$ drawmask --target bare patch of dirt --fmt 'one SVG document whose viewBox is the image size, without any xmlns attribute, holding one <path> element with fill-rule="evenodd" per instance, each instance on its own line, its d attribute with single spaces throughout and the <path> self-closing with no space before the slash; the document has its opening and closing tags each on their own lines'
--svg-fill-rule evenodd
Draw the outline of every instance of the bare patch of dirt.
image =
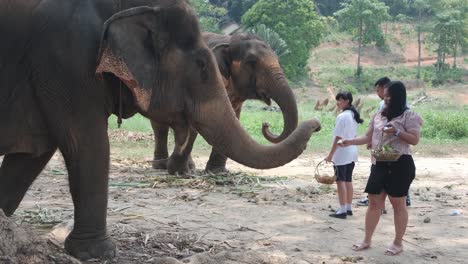
<svg viewBox="0 0 468 264">
<path fill-rule="evenodd" d="M 467 157 L 440 158 L 415 156 L 418 172 L 411 189 L 412 205 L 409 209 L 410 218 L 404 244 L 405 252 L 396 257 L 385 256 L 384 251 L 393 239 L 393 212 L 383 215 L 375 234 L 371 250 L 360 252 L 351 251 L 351 245 L 363 238 L 365 207 L 353 206 L 354 215 L 345 220 L 329 218 L 328 214 L 337 207 L 336 186 L 318 184 L 313 178 L 313 170 L 318 159 L 305 154 L 283 167 L 269 170 L 254 170 L 229 161 L 228 168 L 234 172 L 223 176 L 198 172 L 184 177 L 171 176 L 162 171 L 153 170 L 148 162 L 129 159 L 112 160 L 108 212 L 108 228 L 119 249 L 118 256 L 112 261 L 93 260 L 87 263 L 181 263 L 254 263 L 284 264 L 289 263 L 341 263 L 345 262 L 374 263 L 465 263 L 467 258 L 468 231 L 467 186 L 468 182 Z M 45 238 L 58 222 L 67 224 L 73 217 L 73 209 L 64 165 L 61 156 L 57 154 L 29 190 L 13 219 L 22 226 L 32 227 Z M 365 155 L 357 165 L 354 173 L 355 199 L 360 199 L 369 173 L 369 160 Z M 63 247 L 61 243 L 67 232 L 55 232 L 56 236 L 52 243 Z M 197 167 L 202 168 L 207 159 L 205 155 L 195 155 Z M 452 217 L 453 210 L 458 210 L 461 214 Z"/>
</svg>

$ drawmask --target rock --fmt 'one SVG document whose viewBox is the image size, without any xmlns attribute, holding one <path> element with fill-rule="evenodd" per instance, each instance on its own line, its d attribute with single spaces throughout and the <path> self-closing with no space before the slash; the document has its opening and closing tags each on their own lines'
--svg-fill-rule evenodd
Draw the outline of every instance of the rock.
<svg viewBox="0 0 468 264">
<path fill-rule="evenodd" d="M 426 217 L 423 221 L 425 223 L 430 223 L 431 221 L 430 217 Z"/>
</svg>

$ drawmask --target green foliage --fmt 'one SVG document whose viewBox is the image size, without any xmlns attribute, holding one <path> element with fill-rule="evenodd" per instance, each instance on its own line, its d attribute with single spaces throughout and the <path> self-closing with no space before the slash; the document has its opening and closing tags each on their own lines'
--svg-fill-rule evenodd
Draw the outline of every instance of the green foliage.
<svg viewBox="0 0 468 264">
<path fill-rule="evenodd" d="M 466 69 L 450 68 L 440 71 L 436 70 L 436 68 L 432 67 L 430 68 L 426 68 L 426 70 L 422 72 L 424 75 L 422 79 L 428 82 L 432 82 L 430 83 L 435 86 L 442 85 L 447 82 L 450 81 L 461 82 L 463 81 L 463 77 L 468 75 L 468 71 Z"/>
<path fill-rule="evenodd" d="M 410 4 L 408 0 L 383 0 L 384 4 L 389 7 L 389 14 L 393 17 L 395 17 L 401 14 L 403 15 L 408 14 L 408 12 L 410 8 Z"/>
<path fill-rule="evenodd" d="M 390 17 L 388 14 L 388 7 L 377 0 L 351 0 L 343 3 L 343 8 L 334 14 L 340 23 L 340 26 L 345 30 L 353 34 L 356 39 L 361 39 L 363 44 L 368 44 L 375 41 L 382 41 L 383 35 L 380 26 L 383 22 L 388 20 Z"/>
<path fill-rule="evenodd" d="M 445 67 L 446 63 L 445 60 L 448 54 L 453 54 L 455 58 L 457 56 L 457 52 L 460 48 L 464 50 L 468 42 L 468 6 L 465 0 L 446 0 L 442 2 L 442 10 L 437 10 L 434 28 L 430 39 L 436 44 L 437 60 L 436 68 L 440 72 L 446 71 L 449 67 Z M 453 66 L 456 67 L 455 63 Z"/>
<path fill-rule="evenodd" d="M 241 17 L 259 0 L 241 0 L 243 1 L 237 0 L 230 0 L 232 1 L 228 1 L 228 6 L 227 4 L 228 11 L 228 15 L 233 19 L 238 22 L 241 22 Z"/>
<path fill-rule="evenodd" d="M 297 79 L 305 74 L 305 69 L 309 55 L 309 50 L 313 47 L 317 46 L 320 42 L 324 28 L 324 24 L 315 12 L 313 2 L 309 0 L 259 0 L 256 4 L 249 9 L 242 17 L 242 23 L 247 27 L 253 27 L 257 25 L 262 24 L 278 33 L 281 38 L 285 40 L 291 52 L 280 58 L 280 62 L 287 76 L 291 79 Z"/>
<path fill-rule="evenodd" d="M 335 12 L 341 8 L 341 3 L 345 1 L 346 0 L 314 0 L 315 3 L 320 14 L 324 16 L 331 16 Z"/>
<path fill-rule="evenodd" d="M 422 137 L 441 139 L 459 139 L 468 137 L 468 111 L 458 110 L 459 111 L 438 109 L 437 111 L 424 111 L 422 115 L 424 122 L 424 126 L 422 130 Z"/>
<path fill-rule="evenodd" d="M 190 0 L 190 1 L 198 16 L 200 25 L 202 31 L 215 32 L 220 32 L 218 25 L 222 17 L 226 15 L 227 13 L 226 9 L 212 5 L 208 1 L 202 0 Z"/>
<path fill-rule="evenodd" d="M 349 32 L 357 39 L 359 47 L 358 50 L 358 60 L 356 72 L 356 76 L 359 78 L 362 73 L 362 69 L 360 65 L 361 45 L 371 43 L 375 41 L 377 46 L 385 49 L 385 40 L 382 32 L 380 26 L 383 22 L 389 19 L 388 8 L 385 4 L 376 0 L 350 0 L 342 4 L 343 8 L 334 14 L 340 23 L 340 26 L 345 30 Z"/>
<path fill-rule="evenodd" d="M 422 129 L 421 141 L 417 148 L 429 148 L 433 145 L 466 145 L 468 141 L 468 106 L 462 107 L 442 101 L 433 101 L 411 108 L 423 117 L 424 123 Z M 268 111 L 263 103 L 251 100 L 245 102 L 241 117 L 241 123 L 251 137 L 260 144 L 271 144 L 263 136 L 261 130 L 262 122 L 267 121 L 271 124 L 270 130 L 278 135 L 283 129 L 283 121 L 281 112 Z M 142 140 L 131 141 L 114 139 L 111 144 L 116 148 L 111 151 L 124 151 L 126 155 L 142 159 L 148 159 L 152 154 L 154 145 L 151 139 L 152 130 L 149 120 L 139 114 L 131 118 L 124 120 L 121 130 L 147 133 Z M 315 118 L 319 119 L 321 123 L 321 130 L 313 134 L 308 143 L 308 151 L 321 152 L 329 150 L 331 143 L 331 137 L 336 118 L 333 112 L 314 110 L 315 100 L 298 104 L 299 116 L 299 121 Z M 208 152 L 212 149 L 200 135 L 195 142 L 194 151 L 198 152 L 202 151 Z M 365 133 L 370 116 L 363 115 L 364 123 L 358 127 L 358 134 L 361 135 Z M 374 95 L 371 99 L 364 99 L 365 107 L 378 105 L 377 99 Z M 113 114 L 109 119 L 109 127 L 111 131 L 116 129 L 116 118 Z M 172 132 L 168 137 L 171 150 L 174 143 Z M 363 96 L 353 90 L 353 95 L 355 99 Z M 369 153 L 363 148 L 358 149 L 363 154 Z"/>
<path fill-rule="evenodd" d="M 265 26 L 264 24 L 261 24 L 254 27 L 247 29 L 247 31 L 257 35 L 263 39 L 275 52 L 278 57 L 279 58 L 289 53 L 290 53 L 290 51 L 286 42 L 275 32 L 271 29 Z"/>
<path fill-rule="evenodd" d="M 329 66 L 323 66 L 318 70 L 316 71 L 314 76 L 316 81 L 320 83 L 322 87 L 332 86 L 338 89 L 351 89 L 346 87 L 350 86 L 360 92 L 371 91 L 376 80 L 383 76 L 388 76 L 392 79 L 407 80 L 414 80 L 416 75 L 417 69 L 416 67 L 407 67 L 401 66 L 397 67 L 389 66 L 391 67 L 366 68 L 366 71 L 362 72 L 359 79 L 354 77 L 354 67 L 350 66 L 341 66 L 331 65 Z M 447 82 L 463 82 L 463 76 L 468 76 L 468 71 L 465 69 L 451 69 L 439 74 L 433 66 L 427 66 L 421 68 L 421 80 L 425 82 L 428 87 L 441 85 Z"/>
</svg>

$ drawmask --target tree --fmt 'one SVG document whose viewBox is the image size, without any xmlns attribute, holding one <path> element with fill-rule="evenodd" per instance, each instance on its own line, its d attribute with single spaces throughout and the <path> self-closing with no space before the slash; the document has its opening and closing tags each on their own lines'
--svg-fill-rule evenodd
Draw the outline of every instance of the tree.
<svg viewBox="0 0 468 264">
<path fill-rule="evenodd" d="M 290 53 L 290 51 L 286 42 L 280 37 L 278 33 L 275 32 L 271 29 L 267 27 L 263 24 L 261 24 L 254 27 L 250 28 L 247 29 L 247 31 L 257 35 L 258 36 L 264 40 L 275 52 L 279 59 L 280 58 L 289 53 Z"/>
<path fill-rule="evenodd" d="M 254 4 L 258 2 L 258 0 L 229 0 L 228 3 L 227 10 L 228 8 L 228 14 L 231 18 L 237 22 L 241 22 L 241 18 Z"/>
<path fill-rule="evenodd" d="M 462 52 L 466 47 L 468 43 L 468 6 L 466 0 L 452 0 L 447 2 L 446 9 L 451 11 L 449 15 L 451 18 L 449 22 L 448 28 L 450 32 L 448 36 L 449 41 L 449 45 L 452 50 L 453 58 L 454 56 L 453 64 L 453 68 L 457 68 L 456 61 L 458 48 L 462 47 Z"/>
<path fill-rule="evenodd" d="M 276 32 L 287 44 L 291 52 L 280 57 L 280 62 L 288 78 L 292 79 L 296 79 L 305 74 L 305 68 L 309 56 L 309 52 L 312 47 L 317 46 L 320 42 L 324 28 L 324 24 L 315 11 L 314 5 L 311 0 L 259 0 L 256 4 L 249 9 L 242 17 L 242 22 L 247 28 L 262 24 Z"/>
<path fill-rule="evenodd" d="M 434 0 L 413 0 L 410 5 L 410 12 L 413 11 L 414 16 L 411 20 L 415 22 L 415 28 L 417 33 L 418 51 L 418 56 L 417 77 L 418 81 L 421 77 L 421 58 L 422 44 L 423 40 L 422 37 L 424 32 L 430 32 L 433 27 L 432 26 L 431 22 L 433 18 L 433 11 L 434 3 L 433 5 Z"/>
<path fill-rule="evenodd" d="M 390 18 L 388 14 L 388 6 L 377 0 L 349 0 L 341 5 L 343 8 L 334 14 L 339 22 L 341 27 L 352 34 L 358 42 L 358 54 L 356 75 L 360 77 L 362 69 L 360 65 L 360 61 L 362 45 L 375 41 L 380 45 L 385 42 L 384 39 L 383 34 L 380 28 L 381 23 L 382 23 Z"/>
<path fill-rule="evenodd" d="M 243 14 L 259 0 L 209 0 L 210 3 L 217 6 L 226 8 L 228 12 L 228 16 L 233 20 L 237 22 L 240 22 Z"/>
<path fill-rule="evenodd" d="M 216 32 L 220 32 L 218 25 L 222 17 L 226 15 L 227 13 L 226 9 L 211 4 L 206 0 L 190 0 L 190 1 L 198 16 L 200 25 L 202 31 Z"/>
<path fill-rule="evenodd" d="M 334 12 L 335 12 L 341 8 L 341 3 L 345 1 L 346 0 L 314 0 L 316 6 L 318 10 L 320 15 L 327 16 L 332 16 Z"/>
<path fill-rule="evenodd" d="M 406 15 L 408 15 L 410 4 L 411 1 L 407 0 L 383 0 L 382 3 L 383 1 L 387 7 L 388 5 L 389 9 L 389 14 L 391 17 L 395 17 L 401 14 Z"/>
<path fill-rule="evenodd" d="M 466 36 L 466 28 L 468 25 L 463 19 L 463 14 L 459 9 L 448 8 L 441 12 L 436 15 L 437 21 L 435 25 L 432 39 L 437 46 L 436 53 L 437 51 L 437 60 L 436 67 L 438 72 L 442 71 L 447 68 L 445 63 L 446 55 L 453 51 L 454 58 L 454 62 L 453 67 L 456 68 L 456 57 L 458 48 L 462 45 Z"/>
</svg>

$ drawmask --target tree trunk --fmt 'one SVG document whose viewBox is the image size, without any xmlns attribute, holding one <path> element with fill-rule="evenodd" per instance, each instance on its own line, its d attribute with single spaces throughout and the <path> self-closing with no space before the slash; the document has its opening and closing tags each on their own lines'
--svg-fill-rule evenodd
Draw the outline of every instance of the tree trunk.
<svg viewBox="0 0 468 264">
<path fill-rule="evenodd" d="M 422 44 L 421 37 L 421 32 L 419 28 L 418 30 L 418 60 L 417 73 L 417 77 L 418 81 L 420 79 L 421 63 L 421 48 Z"/>
<path fill-rule="evenodd" d="M 417 32 L 418 44 L 418 58 L 417 75 L 417 79 L 420 80 L 421 62 L 421 48 L 422 44 L 421 37 L 421 11 L 419 11 L 418 18 Z"/>
<path fill-rule="evenodd" d="M 361 68 L 360 64 L 361 50 L 362 42 L 363 26 L 363 22 L 361 17 L 360 22 L 359 29 L 358 46 L 358 53 L 357 68 L 356 75 L 359 77 L 361 74 Z"/>
<path fill-rule="evenodd" d="M 453 69 L 455 69 L 457 67 L 456 62 L 457 54 L 457 50 L 458 46 L 457 48 L 457 43 L 454 44 L 454 48 L 453 55 L 454 53 L 453 64 Z"/>
</svg>

